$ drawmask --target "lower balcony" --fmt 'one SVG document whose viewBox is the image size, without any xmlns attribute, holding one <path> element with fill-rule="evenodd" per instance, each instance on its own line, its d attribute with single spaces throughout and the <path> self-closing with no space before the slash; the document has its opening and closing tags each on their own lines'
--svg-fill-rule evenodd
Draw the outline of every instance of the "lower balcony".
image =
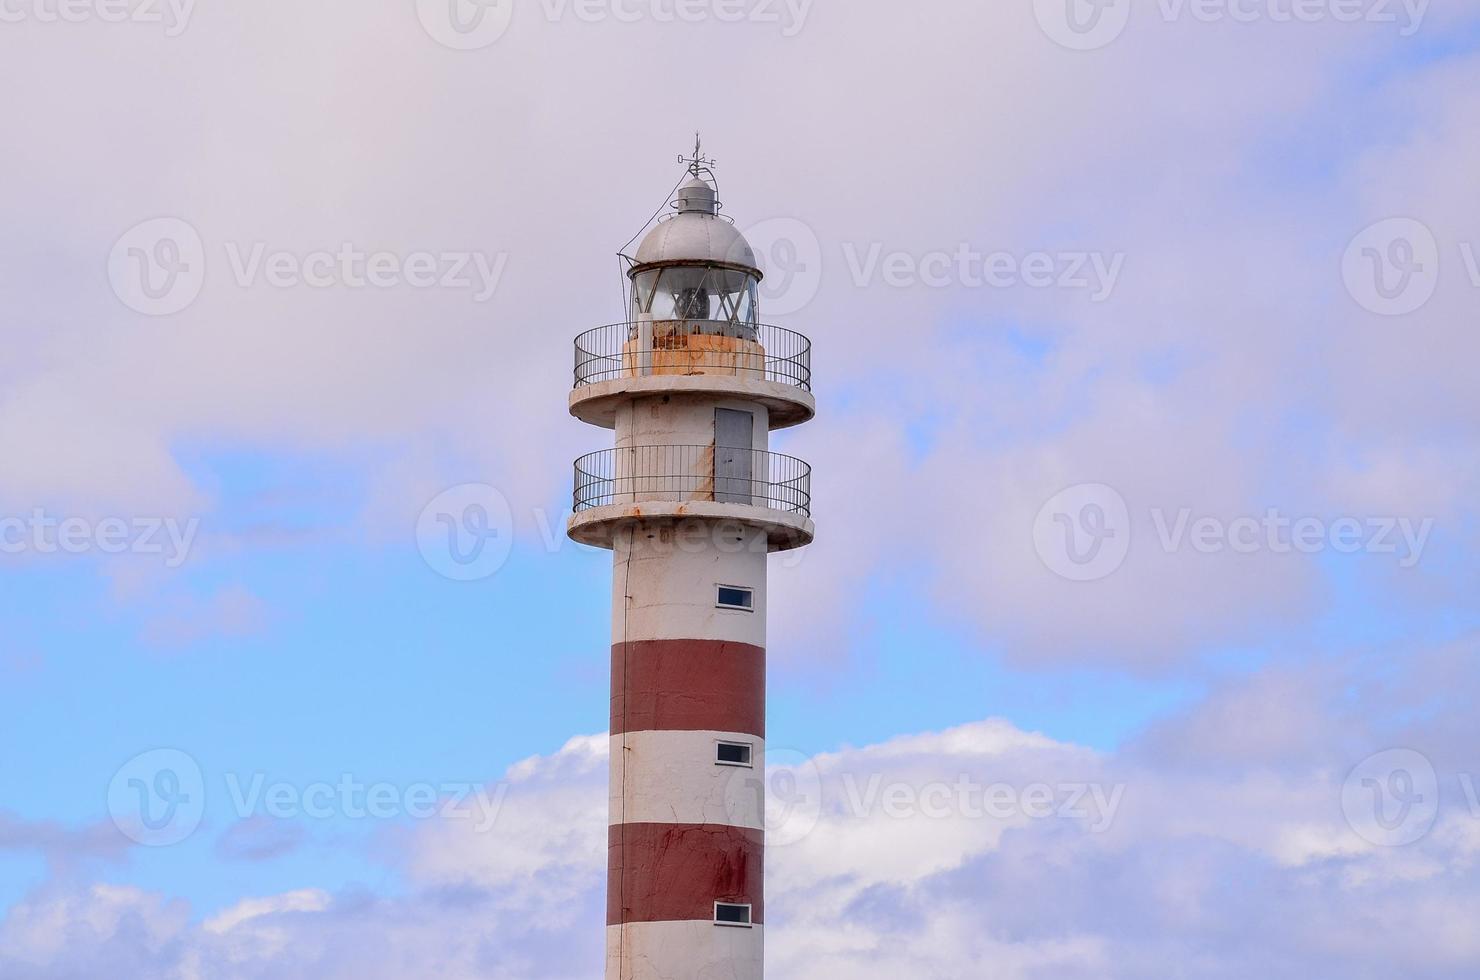
<svg viewBox="0 0 1480 980">
<path fill-rule="evenodd" d="M 580 542 L 609 548 L 617 526 L 637 519 L 726 519 L 766 529 L 773 551 L 788 550 L 810 543 L 815 533 L 811 520 L 810 465 L 796 458 L 771 452 L 711 446 L 646 446 L 608 450 L 583 457 L 575 463 L 574 513 L 570 522 L 570 535 Z"/>
</svg>

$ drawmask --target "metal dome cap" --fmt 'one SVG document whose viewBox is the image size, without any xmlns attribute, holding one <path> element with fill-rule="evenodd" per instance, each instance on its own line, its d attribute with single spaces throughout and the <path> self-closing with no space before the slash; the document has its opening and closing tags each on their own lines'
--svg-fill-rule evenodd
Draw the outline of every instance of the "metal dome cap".
<svg viewBox="0 0 1480 980">
<path fill-rule="evenodd" d="M 701 263 L 743 267 L 761 277 L 754 250 L 734 225 L 714 214 L 691 210 L 683 211 L 660 223 L 644 238 L 635 255 L 635 261 L 638 268 L 654 265 L 686 263 Z"/>
<path fill-rule="evenodd" d="M 717 192 L 717 188 L 697 174 L 691 174 L 690 178 L 680 186 L 674 207 L 681 212 L 698 212 L 716 216 L 720 208 Z"/>
<path fill-rule="evenodd" d="M 643 239 L 633 258 L 633 273 L 654 266 L 678 264 L 716 265 L 751 274 L 758 281 L 763 277 L 754 250 L 730 220 L 720 214 L 721 207 L 717 187 L 713 179 L 713 161 L 704 158 L 697 137 L 693 158 L 680 158 L 688 165 L 689 176 L 678 188 L 676 198 L 671 205 L 675 212 L 662 219 Z"/>
</svg>

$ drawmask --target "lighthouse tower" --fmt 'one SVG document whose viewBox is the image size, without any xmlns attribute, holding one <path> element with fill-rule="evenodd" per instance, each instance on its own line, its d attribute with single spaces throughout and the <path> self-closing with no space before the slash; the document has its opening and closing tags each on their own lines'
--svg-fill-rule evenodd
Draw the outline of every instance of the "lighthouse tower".
<svg viewBox="0 0 1480 980">
<path fill-rule="evenodd" d="M 815 414 L 810 372 L 810 342 L 798 333 L 761 323 L 757 288 L 764 275 L 749 244 L 722 211 L 713 170 L 697 146 L 675 200 L 625 263 L 629 306 L 623 321 L 578 336 L 570 412 L 584 422 L 615 431 L 615 447 L 577 460 L 571 538 L 614 551 L 607 954 L 607 980 L 755 980 L 763 975 L 763 890 L 767 555 L 811 543 L 809 465 L 769 450 L 771 432 L 810 420 Z"/>
</svg>

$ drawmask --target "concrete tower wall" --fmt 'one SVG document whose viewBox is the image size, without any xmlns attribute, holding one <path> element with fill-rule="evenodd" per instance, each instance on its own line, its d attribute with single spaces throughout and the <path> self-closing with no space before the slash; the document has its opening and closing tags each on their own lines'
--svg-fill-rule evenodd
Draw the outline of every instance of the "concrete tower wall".
<svg viewBox="0 0 1480 980">
<path fill-rule="evenodd" d="M 764 771 L 764 740 L 750 733 L 705 731 L 644 731 L 612 736 L 612 754 L 627 759 L 624 792 L 621 767 L 613 767 L 610 795 L 609 823 L 727 824 L 759 830 L 764 829 L 764 803 L 758 774 Z M 729 768 L 712 764 L 696 765 L 696 760 L 713 760 L 717 741 L 753 744 L 756 750 L 752 769 Z"/>
<path fill-rule="evenodd" d="M 715 409 L 724 408 L 754 413 L 755 420 L 751 449 L 767 450 L 769 441 L 769 413 L 764 405 L 742 399 L 679 395 L 638 398 L 618 408 L 616 414 L 616 446 L 623 449 L 632 446 L 692 446 L 713 445 L 715 440 Z"/>
<path fill-rule="evenodd" d="M 654 980 L 749 980 L 763 976 L 762 926 L 757 925 L 751 930 L 727 929 L 705 922 L 664 922 L 625 927 L 608 927 L 606 978 Z"/>
<path fill-rule="evenodd" d="M 810 467 L 798 459 L 769 452 L 770 432 L 812 419 L 810 341 L 796 332 L 758 322 L 751 300 L 762 276 L 753 250 L 719 208 L 710 166 L 697 149 L 672 214 L 652 227 L 631 259 L 633 322 L 586 330 L 577 339 L 571 414 L 593 425 L 614 430 L 614 449 L 587 455 L 577 462 L 571 538 L 614 551 L 611 673 L 607 980 L 760 980 L 763 976 L 767 565 L 769 552 L 805 546 L 816 533 L 810 518 Z"/>
<path fill-rule="evenodd" d="M 624 530 L 616 538 L 613 582 L 612 643 L 648 639 L 728 640 L 764 648 L 766 640 L 766 597 L 768 547 L 765 532 L 734 523 L 692 519 L 677 522 L 643 523 Z M 717 607 L 718 585 L 752 589 L 755 595 L 753 612 Z"/>
<path fill-rule="evenodd" d="M 763 892 L 766 579 L 768 550 L 765 531 L 728 521 L 636 522 L 616 534 L 614 553 L 609 872 L 609 980 L 703 977 L 749 980 L 762 976 L 764 904 Z M 752 922 L 748 929 L 714 924 L 715 902 L 750 905 Z M 750 589 L 755 605 L 748 611 L 718 607 L 718 586 Z M 749 766 L 720 764 L 719 744 L 748 747 Z"/>
</svg>

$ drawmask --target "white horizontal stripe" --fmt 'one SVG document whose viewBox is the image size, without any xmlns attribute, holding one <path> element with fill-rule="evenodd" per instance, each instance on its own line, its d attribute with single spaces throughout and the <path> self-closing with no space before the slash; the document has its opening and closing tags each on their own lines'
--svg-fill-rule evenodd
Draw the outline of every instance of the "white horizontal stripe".
<svg viewBox="0 0 1480 980">
<path fill-rule="evenodd" d="M 633 560 L 627 560 L 631 547 L 620 540 L 614 553 L 612 642 L 670 639 L 724 640 L 764 647 L 766 642 L 767 574 L 766 532 L 749 528 L 742 531 L 751 544 L 731 542 L 729 546 L 743 549 L 736 553 L 725 552 L 709 535 L 720 534 L 712 525 L 700 523 L 696 537 L 681 537 L 664 543 L 648 539 L 648 535 L 675 534 L 671 529 L 639 525 L 630 532 L 638 537 Z M 753 589 L 755 607 L 749 611 L 717 608 L 717 590 L 720 585 Z"/>
<path fill-rule="evenodd" d="M 764 829 L 764 741 L 748 735 L 707 731 L 642 731 L 612 737 L 609 823 L 645 823 L 708 824 Z M 752 767 L 737 767 L 717 764 L 717 744 L 722 741 L 753 745 Z"/>
<path fill-rule="evenodd" d="M 763 973 L 763 926 L 740 928 L 720 926 L 704 921 L 637 923 L 607 927 L 607 980 L 761 980 Z"/>
</svg>

